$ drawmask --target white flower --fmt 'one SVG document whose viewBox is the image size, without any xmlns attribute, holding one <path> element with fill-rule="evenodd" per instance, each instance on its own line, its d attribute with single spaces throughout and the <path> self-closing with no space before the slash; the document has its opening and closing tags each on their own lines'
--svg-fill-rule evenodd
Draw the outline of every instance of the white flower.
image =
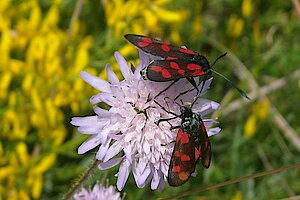
<svg viewBox="0 0 300 200">
<path fill-rule="evenodd" d="M 81 191 L 75 194 L 74 197 L 75 200 L 122 200 L 120 193 L 115 190 L 115 187 L 111 186 L 108 187 L 108 186 L 105 187 L 100 184 L 94 184 L 96 185 L 92 188 L 94 189 L 88 189 L 82 188 Z"/>
<path fill-rule="evenodd" d="M 180 125 L 180 119 L 177 118 L 168 122 L 156 123 L 160 119 L 173 117 L 175 116 L 166 112 L 154 102 L 153 97 L 168 86 L 171 82 L 163 83 L 159 83 L 141 79 L 140 71 L 149 63 L 149 57 L 140 51 L 140 62 L 135 71 L 132 72 L 126 61 L 119 53 L 115 52 L 115 57 L 122 73 L 124 77 L 124 81 L 119 81 L 115 73 L 110 69 L 109 65 L 105 66 L 109 82 L 84 72 L 80 74 L 85 81 L 102 92 L 90 98 L 92 104 L 103 102 L 109 105 L 110 109 L 106 110 L 97 106 L 93 107 L 96 115 L 83 117 L 73 117 L 71 123 L 76 126 L 79 126 L 78 130 L 83 134 L 91 134 L 90 138 L 79 147 L 78 153 L 82 154 L 96 147 L 99 147 L 95 158 L 103 162 L 99 165 L 99 169 L 104 170 L 120 164 L 117 183 L 118 190 L 122 190 L 127 180 L 131 170 L 132 170 L 136 184 L 140 189 L 151 181 L 151 190 L 164 188 L 168 171 L 169 164 L 176 136 L 178 130 L 170 129 L 170 123 L 174 126 Z M 175 102 L 172 101 L 178 94 L 193 87 L 184 79 L 181 79 L 165 92 L 158 96 L 155 100 L 168 110 L 180 114 L 180 107 L 177 105 L 183 102 L 192 102 L 196 94 L 196 90 L 183 95 Z M 193 108 L 193 112 L 200 112 L 202 117 L 218 108 L 220 104 L 204 99 L 198 99 Z M 204 121 L 209 136 L 213 135 L 219 132 L 221 128 L 209 128 L 217 122 L 211 119 L 205 120 Z M 210 84 L 212 79 L 206 81 L 201 93 L 205 93 Z M 198 87 L 202 89 L 202 83 Z"/>
</svg>

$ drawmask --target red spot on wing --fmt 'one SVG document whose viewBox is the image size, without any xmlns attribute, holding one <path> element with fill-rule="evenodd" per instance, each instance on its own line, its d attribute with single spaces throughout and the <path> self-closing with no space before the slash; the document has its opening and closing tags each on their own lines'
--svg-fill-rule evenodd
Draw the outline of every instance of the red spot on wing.
<svg viewBox="0 0 300 200">
<path fill-rule="evenodd" d="M 187 133 L 185 131 L 182 135 L 181 140 L 181 144 L 187 144 L 189 142 L 189 138 Z"/>
<path fill-rule="evenodd" d="M 191 76 L 200 76 L 204 74 L 205 74 L 203 70 L 197 70 L 191 74 L 193 75 Z"/>
<path fill-rule="evenodd" d="M 165 78 L 170 78 L 171 76 L 170 72 L 168 70 L 164 69 L 162 71 L 162 76 Z"/>
<path fill-rule="evenodd" d="M 187 180 L 189 177 L 186 172 L 180 172 L 179 175 L 179 179 L 183 181 Z"/>
<path fill-rule="evenodd" d="M 176 69 L 180 69 L 179 65 L 175 62 L 170 62 L 170 64 L 171 68 Z"/>
<path fill-rule="evenodd" d="M 170 72 L 162 67 L 160 66 L 152 65 L 154 66 L 152 66 L 148 69 L 156 72 L 161 73 L 164 78 L 170 78 L 171 76 Z"/>
<path fill-rule="evenodd" d="M 143 39 L 142 37 L 142 41 L 137 44 L 141 47 L 143 47 L 148 46 L 151 42 L 152 44 L 152 42 L 151 38 L 144 37 Z"/>
<path fill-rule="evenodd" d="M 189 155 L 185 154 L 181 156 L 181 161 L 190 161 L 191 159 Z"/>
<path fill-rule="evenodd" d="M 174 152 L 174 156 L 176 157 L 180 157 L 181 155 L 181 154 L 178 150 Z"/>
<path fill-rule="evenodd" d="M 179 51 L 185 53 L 193 55 L 196 53 L 188 49 L 183 48 L 179 48 Z"/>
<path fill-rule="evenodd" d="M 168 60 L 177 60 L 179 58 L 169 56 L 165 59 Z"/>
<path fill-rule="evenodd" d="M 179 69 L 177 72 L 182 75 L 184 75 L 185 74 L 185 70 Z"/>
<path fill-rule="evenodd" d="M 178 131 L 176 139 L 176 142 L 180 140 L 182 136 L 182 129 L 179 128 Z"/>
<path fill-rule="evenodd" d="M 173 166 L 172 171 L 173 173 L 177 173 L 181 171 L 181 167 L 177 165 L 178 166 Z"/>
<path fill-rule="evenodd" d="M 187 65 L 187 69 L 192 70 L 197 70 L 201 69 L 201 66 L 197 64 L 193 63 L 191 63 Z"/>
<path fill-rule="evenodd" d="M 162 45 L 161 46 L 162 50 L 166 52 L 169 52 L 170 51 L 170 47 L 168 45 L 164 44 Z"/>
<path fill-rule="evenodd" d="M 151 67 L 150 69 L 156 72 L 160 72 L 164 69 L 160 66 L 154 66 L 156 65 L 152 66 Z"/>
</svg>

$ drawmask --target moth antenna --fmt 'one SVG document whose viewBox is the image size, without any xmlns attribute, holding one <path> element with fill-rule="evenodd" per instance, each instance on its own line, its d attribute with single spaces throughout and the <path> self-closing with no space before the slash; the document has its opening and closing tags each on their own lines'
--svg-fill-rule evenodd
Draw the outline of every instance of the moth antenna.
<svg viewBox="0 0 300 200">
<path fill-rule="evenodd" d="M 225 52 L 225 53 L 221 55 L 215 60 L 211 66 L 212 68 L 214 66 L 219 59 L 227 55 L 227 52 Z"/>
<path fill-rule="evenodd" d="M 231 86 L 235 88 L 241 95 L 249 100 L 251 100 L 249 96 L 248 96 L 246 92 L 241 89 L 235 84 L 230 80 L 222 74 L 212 69 L 212 65 L 213 67 L 215 63 L 221 58 L 227 55 L 227 52 L 223 54 L 217 58 L 211 66 L 211 69 L 210 70 L 219 76 L 223 78 L 228 82 L 232 85 Z"/>
<path fill-rule="evenodd" d="M 232 85 L 231 86 L 235 88 L 241 95 L 249 100 L 251 100 L 250 98 L 245 91 L 244 91 L 238 87 L 230 80 L 226 77 L 220 73 L 212 69 L 210 70 L 219 76 L 223 78 L 228 82 Z"/>
</svg>

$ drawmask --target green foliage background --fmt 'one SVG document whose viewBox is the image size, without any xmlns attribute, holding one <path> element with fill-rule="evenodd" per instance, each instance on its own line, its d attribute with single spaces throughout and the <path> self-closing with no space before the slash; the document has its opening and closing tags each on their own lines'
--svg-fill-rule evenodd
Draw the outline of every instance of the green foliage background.
<svg viewBox="0 0 300 200">
<path fill-rule="evenodd" d="M 96 149 L 83 155 L 77 155 L 77 148 L 87 138 L 78 133 L 69 123 L 72 116 L 82 116 L 92 114 L 92 107 L 89 103 L 89 98 L 97 92 L 79 78 L 79 71 L 84 70 L 106 79 L 104 70 L 105 63 L 111 63 L 115 72 L 119 70 L 113 57 L 114 51 L 119 51 L 129 61 L 137 63 L 137 50 L 122 37 L 127 33 L 133 33 L 151 36 L 180 45 L 184 45 L 206 56 L 211 62 L 224 52 L 228 52 L 227 56 L 218 62 L 214 68 L 236 82 L 249 93 L 252 101 L 246 101 L 221 78 L 215 76 L 213 84 L 206 97 L 221 103 L 221 110 L 213 114 L 220 122 L 223 132 L 211 138 L 213 156 L 211 167 L 205 171 L 198 165 L 198 175 L 182 186 L 174 188 L 167 185 L 163 191 L 151 191 L 148 186 L 142 189 L 137 188 L 131 175 L 123 191 L 126 195 L 125 199 L 162 198 L 232 179 L 293 164 L 300 161 L 298 154 L 300 150 L 299 119 L 300 81 L 300 18 L 299 1 L 258 1 L 246 0 L 212 1 L 146 0 L 139 1 L 129 0 L 102 1 L 96 0 L 83 1 L 59 0 L 54 1 L 44 0 L 39 1 L 3 0 L 0 6 L 0 172 L 0 199 L 61 199 L 88 168 L 95 158 Z M 231 185 L 189 195 L 188 199 L 278 199 L 300 195 L 299 168 L 280 173 L 249 180 Z M 105 184 L 108 177 L 110 184 L 115 185 L 118 166 L 110 170 L 97 172 L 84 184 L 88 188 L 97 181 Z"/>
</svg>

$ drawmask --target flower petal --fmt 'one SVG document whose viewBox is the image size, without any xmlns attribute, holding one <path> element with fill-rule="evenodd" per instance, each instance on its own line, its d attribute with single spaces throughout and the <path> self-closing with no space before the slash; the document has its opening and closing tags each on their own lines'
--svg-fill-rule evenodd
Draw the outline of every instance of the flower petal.
<svg viewBox="0 0 300 200">
<path fill-rule="evenodd" d="M 220 106 L 219 103 L 217 103 L 213 101 L 205 99 L 199 99 L 199 101 L 198 101 L 194 104 L 193 111 L 194 112 L 198 113 L 200 112 L 202 116 L 204 116 L 218 109 L 219 109 Z"/>
<path fill-rule="evenodd" d="M 91 136 L 91 137 L 86 140 L 88 141 L 86 141 L 79 146 L 78 150 L 78 154 L 83 154 L 90 150 L 94 148 L 98 145 L 100 144 L 100 139 L 96 136 L 98 135 L 95 135 Z"/>
<path fill-rule="evenodd" d="M 83 134 L 90 134 L 88 135 L 99 134 L 97 133 L 101 132 L 102 126 L 82 126 L 78 128 L 78 131 Z"/>
<path fill-rule="evenodd" d="M 162 176 L 157 189 L 160 191 L 162 191 L 164 189 L 166 182 L 166 177 L 163 176 L 163 178 Z"/>
<path fill-rule="evenodd" d="M 117 141 L 113 143 L 108 150 L 103 160 L 105 162 L 109 160 L 116 155 L 124 148 L 123 144 L 119 141 Z"/>
<path fill-rule="evenodd" d="M 217 134 L 221 131 L 221 128 L 220 127 L 216 127 L 214 128 L 210 128 L 207 132 L 207 133 L 209 137 Z"/>
<path fill-rule="evenodd" d="M 203 121 L 205 125 L 205 127 L 210 127 L 214 125 L 220 123 L 213 119 L 203 119 Z"/>
<path fill-rule="evenodd" d="M 161 179 L 161 175 L 159 174 L 157 170 L 155 170 L 154 173 L 151 183 L 151 189 L 153 190 L 157 189 L 157 188 L 159 184 Z"/>
<path fill-rule="evenodd" d="M 101 108 L 97 106 L 94 106 L 93 109 L 94 111 L 99 117 L 104 118 L 109 118 L 113 116 L 113 114 L 107 110 Z"/>
<path fill-rule="evenodd" d="M 124 152 L 126 157 L 128 160 L 128 162 L 132 163 L 132 157 L 133 153 L 132 150 L 131 145 L 126 145 L 123 149 Z"/>
<path fill-rule="evenodd" d="M 106 162 L 103 162 L 98 165 L 98 168 L 101 170 L 105 170 L 113 167 L 119 164 L 124 158 L 125 157 L 121 157 L 117 158 L 114 158 Z"/>
<path fill-rule="evenodd" d="M 150 181 L 153 175 L 153 173 L 151 173 L 152 171 L 148 165 L 143 172 L 143 173 L 139 175 L 141 176 L 135 177 L 135 178 L 137 186 L 140 188 L 144 187 L 147 183 L 148 182 Z"/>
<path fill-rule="evenodd" d="M 140 72 L 142 69 L 146 67 L 146 64 L 150 62 L 149 58 L 150 57 L 146 55 L 142 50 L 138 49 L 140 60 L 139 64 L 138 65 L 135 70 L 134 75 L 135 78 L 138 79 L 141 77 Z"/>
<path fill-rule="evenodd" d="M 108 103 L 107 104 L 112 106 L 117 104 L 120 102 L 117 102 L 115 98 L 113 96 L 109 95 L 106 93 L 102 93 L 95 95 L 90 98 L 90 103 L 95 104 L 102 102 Z"/>
<path fill-rule="evenodd" d="M 74 117 L 72 118 L 70 123 L 75 126 L 84 126 L 93 124 L 97 122 L 98 121 L 98 117 L 96 116 L 87 116 L 85 117 Z"/>
<path fill-rule="evenodd" d="M 117 175 L 118 176 L 117 185 L 117 189 L 120 191 L 124 188 L 125 184 L 128 179 L 128 178 L 130 171 L 130 163 L 126 160 L 128 159 L 124 159 L 120 165 L 119 171 Z"/>
<path fill-rule="evenodd" d="M 110 90 L 110 84 L 106 81 L 98 77 L 92 75 L 84 71 L 81 71 L 80 74 L 81 78 L 92 86 L 96 89 L 103 92 L 108 92 L 109 94 Z"/>
<path fill-rule="evenodd" d="M 131 77 L 133 74 L 126 61 L 122 55 L 120 53 L 116 52 L 115 51 L 114 55 L 118 64 L 120 68 L 120 70 L 123 76 L 126 80 L 131 78 Z"/>
<path fill-rule="evenodd" d="M 96 155 L 96 159 L 100 160 L 104 160 L 103 159 L 105 156 L 110 145 L 111 139 L 108 139 L 105 143 L 100 146 L 98 150 Z"/>
<path fill-rule="evenodd" d="M 109 64 L 107 64 L 106 67 L 106 72 L 108 79 L 109 80 L 111 84 L 115 84 L 119 83 L 119 80 L 117 76 L 111 69 Z"/>
</svg>

